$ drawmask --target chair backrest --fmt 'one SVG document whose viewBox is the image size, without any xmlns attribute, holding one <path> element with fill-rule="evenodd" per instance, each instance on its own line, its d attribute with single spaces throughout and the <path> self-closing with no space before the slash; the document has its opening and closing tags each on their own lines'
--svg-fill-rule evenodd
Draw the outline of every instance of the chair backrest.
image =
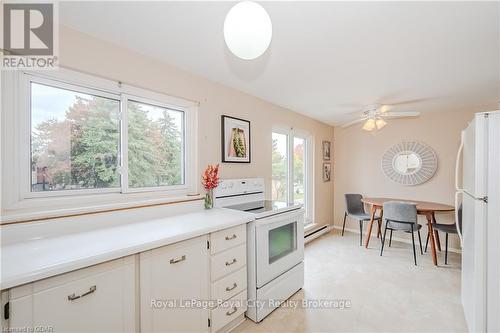
<svg viewBox="0 0 500 333">
<path fill-rule="evenodd" d="M 405 202 L 390 201 L 383 204 L 383 215 L 384 219 L 389 221 L 396 222 L 417 223 L 417 213 L 416 204 Z"/>
<path fill-rule="evenodd" d="M 361 194 L 345 194 L 346 208 L 347 213 L 356 215 L 359 214 L 365 214 L 364 205 L 362 201 L 361 201 L 363 197 L 362 196 Z"/>
</svg>

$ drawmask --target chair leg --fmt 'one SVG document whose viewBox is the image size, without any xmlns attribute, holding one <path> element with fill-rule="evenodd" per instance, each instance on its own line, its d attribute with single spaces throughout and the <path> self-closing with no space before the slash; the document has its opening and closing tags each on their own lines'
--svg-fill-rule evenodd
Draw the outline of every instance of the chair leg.
<svg viewBox="0 0 500 333">
<path fill-rule="evenodd" d="M 362 246 L 362 242 L 363 230 L 363 221 L 360 220 L 359 222 L 360 232 L 360 246 Z"/>
<path fill-rule="evenodd" d="M 382 244 L 381 249 L 380 256 L 382 256 L 384 247 L 385 240 L 386 236 L 387 228 L 387 223 L 389 222 L 386 222 L 384 233 L 382 239 Z"/>
<path fill-rule="evenodd" d="M 377 237 L 377 238 L 382 237 L 381 228 L 381 220 L 379 220 L 381 219 L 377 220 L 378 224 Z"/>
<path fill-rule="evenodd" d="M 391 228 L 390 232 L 390 236 L 389 245 L 387 246 L 391 247 L 392 241 L 392 237 L 393 231 Z"/>
<path fill-rule="evenodd" d="M 447 265 L 448 247 L 448 238 L 449 234 L 447 233 L 446 232 L 445 241 L 445 265 Z"/>
<path fill-rule="evenodd" d="M 441 251 L 441 247 L 439 235 L 438 231 L 435 228 L 434 232 L 436 243 L 438 251 Z"/>
<path fill-rule="evenodd" d="M 344 234 L 345 226 L 346 222 L 347 212 L 345 212 L 343 222 L 342 232 L 341 236 L 345 235 Z"/>
<path fill-rule="evenodd" d="M 420 230 L 418 230 L 418 236 L 420 249 L 421 255 L 423 255 L 422 244 Z"/>
<path fill-rule="evenodd" d="M 417 266 L 416 256 L 415 241 L 414 236 L 414 232 L 411 232 L 412 237 L 413 253 L 415 266 Z"/>
<path fill-rule="evenodd" d="M 425 252 L 427 252 L 427 249 L 430 236 L 428 232 L 425 246 Z"/>
</svg>

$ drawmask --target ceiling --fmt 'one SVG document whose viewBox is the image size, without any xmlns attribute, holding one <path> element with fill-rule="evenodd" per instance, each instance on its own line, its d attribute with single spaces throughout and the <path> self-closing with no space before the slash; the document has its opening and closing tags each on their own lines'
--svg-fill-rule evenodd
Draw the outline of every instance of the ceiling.
<svg viewBox="0 0 500 333">
<path fill-rule="evenodd" d="M 253 61 L 241 60 L 232 55 L 225 45 L 223 37 L 224 16 L 234 3 L 230 2 L 116 2 L 61 2 L 59 18 L 62 24 L 94 36 L 129 48 L 194 73 L 330 124 L 337 124 L 353 119 L 355 113 L 365 105 L 377 103 L 392 104 L 407 102 L 398 106 L 398 110 L 430 111 L 472 109 L 495 107 L 500 98 L 499 77 L 500 4 L 495 2 L 261 2 L 270 15 L 273 25 L 273 38 L 269 49 L 264 55 Z"/>
</svg>

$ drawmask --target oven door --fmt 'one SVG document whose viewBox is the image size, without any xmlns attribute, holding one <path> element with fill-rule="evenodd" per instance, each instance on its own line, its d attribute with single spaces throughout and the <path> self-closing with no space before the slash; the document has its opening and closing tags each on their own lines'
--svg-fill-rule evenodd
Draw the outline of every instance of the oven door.
<svg viewBox="0 0 500 333">
<path fill-rule="evenodd" d="M 257 287 L 259 288 L 293 267 L 302 261 L 304 256 L 304 210 L 300 209 L 293 211 L 279 214 L 266 218 L 260 219 L 256 221 L 256 251 L 257 273 Z"/>
</svg>

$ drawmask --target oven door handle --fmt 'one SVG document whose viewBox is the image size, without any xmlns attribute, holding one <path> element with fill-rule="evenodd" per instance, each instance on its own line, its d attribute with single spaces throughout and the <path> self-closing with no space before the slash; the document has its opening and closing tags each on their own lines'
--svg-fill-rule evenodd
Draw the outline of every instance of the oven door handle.
<svg viewBox="0 0 500 333">
<path fill-rule="evenodd" d="M 256 225 L 257 229 L 266 227 L 267 229 L 269 225 L 275 224 L 277 226 L 278 226 L 290 223 L 291 220 L 297 221 L 302 220 L 302 225 L 303 223 L 304 209 L 303 208 L 288 212 L 282 213 L 272 216 L 256 220 Z"/>
</svg>

